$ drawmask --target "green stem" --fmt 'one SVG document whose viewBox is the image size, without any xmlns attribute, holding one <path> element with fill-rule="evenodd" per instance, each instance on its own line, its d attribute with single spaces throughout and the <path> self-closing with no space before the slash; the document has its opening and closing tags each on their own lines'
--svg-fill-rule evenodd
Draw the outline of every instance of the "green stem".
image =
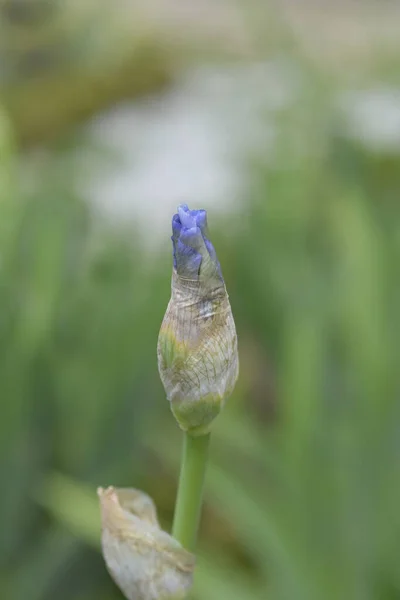
<svg viewBox="0 0 400 600">
<path fill-rule="evenodd" d="M 174 520 L 172 534 L 187 550 L 194 551 L 195 547 L 201 511 L 203 488 L 208 455 L 208 451 L 210 434 L 194 437 L 186 432 L 184 440 L 181 469 L 178 492 L 176 502 Z"/>
</svg>

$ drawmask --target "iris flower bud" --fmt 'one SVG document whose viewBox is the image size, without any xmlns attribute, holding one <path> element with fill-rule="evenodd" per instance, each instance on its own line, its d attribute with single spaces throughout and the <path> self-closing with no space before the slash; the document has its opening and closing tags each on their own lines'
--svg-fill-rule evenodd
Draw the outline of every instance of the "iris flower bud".
<svg viewBox="0 0 400 600">
<path fill-rule="evenodd" d="M 110 487 L 106 489 L 99 488 L 98 493 L 100 500 L 102 520 L 102 548 L 107 567 L 112 577 L 128 600 L 181 600 L 186 596 L 192 584 L 195 557 L 181 546 L 175 539 L 161 529 L 157 520 L 156 510 L 152 499 L 141 491 L 129 488 L 116 488 Z"/>
<path fill-rule="evenodd" d="M 189 210 L 188 205 L 181 205 L 172 220 L 173 266 L 171 296 L 161 328 L 158 343 L 158 361 L 160 376 L 174 415 L 182 429 L 196 435 L 207 433 L 211 423 L 221 410 L 226 400 L 233 390 L 238 374 L 237 336 L 228 296 L 215 250 L 208 236 L 206 210 Z"/>
</svg>

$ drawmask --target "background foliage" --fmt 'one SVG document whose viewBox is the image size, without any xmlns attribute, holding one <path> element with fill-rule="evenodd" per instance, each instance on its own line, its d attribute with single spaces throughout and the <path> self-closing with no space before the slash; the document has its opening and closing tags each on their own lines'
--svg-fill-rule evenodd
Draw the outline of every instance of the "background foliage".
<svg viewBox="0 0 400 600">
<path fill-rule="evenodd" d="M 212 444 L 194 599 L 353 600 L 395 600 L 400 598 L 400 414 L 399 391 L 400 290 L 398 265 L 400 256 L 399 151 L 371 149 L 345 135 L 346 125 L 333 100 L 339 83 L 302 64 L 307 84 L 297 104 L 280 110 L 272 159 L 262 152 L 243 157 L 247 170 L 247 193 L 239 208 L 219 217 L 209 210 L 210 231 L 222 264 L 240 340 L 241 378 L 236 392 L 217 423 Z M 0 126 L 0 368 L 1 394 L 0 443 L 0 592 L 7 600 L 110 600 L 122 597 L 106 573 L 99 550 L 99 516 L 95 490 L 98 485 L 134 485 L 153 495 L 165 528 L 171 523 L 178 468 L 181 437 L 169 411 L 157 373 L 155 350 L 158 330 L 169 296 L 170 262 L 167 222 L 158 252 L 143 251 L 146 226 L 124 231 L 95 219 L 78 189 L 83 174 L 71 157 L 69 143 L 51 148 L 29 164 L 15 142 L 12 123 L 1 113 Z"/>
</svg>

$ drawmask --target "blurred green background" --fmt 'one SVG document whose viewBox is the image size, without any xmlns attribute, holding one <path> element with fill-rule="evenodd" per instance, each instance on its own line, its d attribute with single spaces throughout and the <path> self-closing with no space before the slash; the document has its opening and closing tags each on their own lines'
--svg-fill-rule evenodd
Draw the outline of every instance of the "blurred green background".
<svg viewBox="0 0 400 600">
<path fill-rule="evenodd" d="M 170 219 L 178 202 L 208 209 L 211 235 L 223 268 L 238 331 L 241 366 L 240 381 L 213 434 L 193 600 L 400 600 L 400 274 L 400 100 L 399 7 L 397 2 L 313 2 L 188 4 L 77 2 L 2 0 L 0 4 L 0 481 L 0 597 L 9 600 L 116 600 L 122 597 L 107 574 L 99 551 L 100 525 L 96 488 L 100 485 L 136 486 L 154 497 L 164 528 L 170 528 L 178 476 L 181 435 L 170 412 L 156 371 L 157 333 L 170 295 Z M 225 112 L 241 126 L 237 131 L 222 123 L 224 166 L 218 163 L 213 152 L 214 123 L 203 119 L 219 104 L 215 122 Z M 158 157 L 161 139 L 167 156 L 175 156 L 174 171 Z M 193 106 L 203 106 L 202 118 L 193 125 Z M 270 83 L 260 65 L 274 66 Z M 117 124 L 124 143 L 115 149 Z M 121 122 L 111 116 L 123 103 Z M 127 196 L 123 208 L 117 203 L 121 191 Z M 196 169 L 208 157 L 201 175 Z M 285 85 L 275 83 L 284 72 Z"/>
</svg>

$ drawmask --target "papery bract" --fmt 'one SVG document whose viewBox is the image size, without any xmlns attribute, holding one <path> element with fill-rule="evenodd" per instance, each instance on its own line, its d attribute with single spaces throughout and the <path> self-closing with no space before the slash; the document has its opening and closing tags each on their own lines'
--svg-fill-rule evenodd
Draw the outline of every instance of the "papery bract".
<svg viewBox="0 0 400 600">
<path fill-rule="evenodd" d="M 138 490 L 130 488 L 116 488 L 110 487 L 106 489 L 99 488 L 98 493 L 100 500 L 102 520 L 102 550 L 107 567 L 112 577 L 128 600 L 179 600 L 185 598 L 192 584 L 195 557 L 181 546 L 175 539 L 161 529 L 158 523 L 154 504 L 150 497 Z"/>
</svg>

